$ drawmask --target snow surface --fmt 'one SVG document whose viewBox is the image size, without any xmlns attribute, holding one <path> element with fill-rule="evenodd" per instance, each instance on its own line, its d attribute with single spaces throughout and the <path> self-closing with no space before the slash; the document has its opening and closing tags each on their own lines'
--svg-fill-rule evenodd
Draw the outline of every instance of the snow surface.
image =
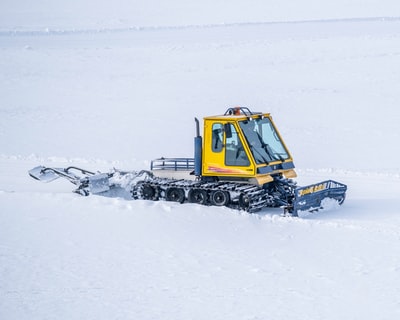
<svg viewBox="0 0 400 320">
<path fill-rule="evenodd" d="M 289 1 L 127 1 L 34 1 L 1 0 L 0 10 L 0 319 L 398 319 L 400 314 L 400 173 L 398 144 L 400 133 L 400 3 L 394 0 L 338 1 L 322 4 L 317 0 Z M 113 167 L 136 170 L 148 168 L 150 160 L 162 156 L 193 156 L 194 117 L 219 114 L 236 104 L 271 113 L 294 157 L 300 186 L 330 178 L 348 184 L 348 195 L 344 206 L 296 218 L 280 217 L 280 209 L 268 209 L 253 215 L 228 209 L 164 202 L 133 201 L 92 196 L 84 198 L 72 193 L 73 185 L 63 180 L 42 184 L 30 178 L 26 172 L 36 165 L 61 166 L 77 165 L 92 170 L 106 171 Z"/>
</svg>

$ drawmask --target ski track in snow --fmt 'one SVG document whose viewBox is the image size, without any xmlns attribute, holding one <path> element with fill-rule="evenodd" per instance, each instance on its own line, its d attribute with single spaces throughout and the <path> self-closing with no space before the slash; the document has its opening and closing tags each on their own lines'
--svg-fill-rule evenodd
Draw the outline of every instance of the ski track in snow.
<svg viewBox="0 0 400 320">
<path fill-rule="evenodd" d="M 255 22 L 225 23 L 215 24 L 193 25 L 161 26 L 136 26 L 124 28 L 112 28 L 90 29 L 58 29 L 44 28 L 44 30 L 21 30 L 17 28 L 10 30 L 0 30 L 0 36 L 35 36 L 58 35 L 79 35 L 84 34 L 115 33 L 141 31 L 175 31 L 184 30 L 207 29 L 235 27 L 254 27 L 279 25 L 318 24 L 331 24 L 354 23 L 377 22 L 400 22 L 400 17 L 369 17 L 367 18 L 354 18 L 332 19 L 285 21 Z"/>
</svg>

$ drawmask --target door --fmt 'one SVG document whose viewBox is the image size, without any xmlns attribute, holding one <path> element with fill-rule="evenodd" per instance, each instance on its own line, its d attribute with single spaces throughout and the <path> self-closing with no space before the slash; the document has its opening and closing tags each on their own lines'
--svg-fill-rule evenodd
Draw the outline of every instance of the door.
<svg viewBox="0 0 400 320">
<path fill-rule="evenodd" d="M 203 155 L 203 175 L 210 176 L 248 177 L 254 174 L 253 166 L 251 164 L 242 143 L 241 138 L 234 124 L 226 121 L 215 120 L 210 122 L 210 120 L 205 123 Z"/>
</svg>

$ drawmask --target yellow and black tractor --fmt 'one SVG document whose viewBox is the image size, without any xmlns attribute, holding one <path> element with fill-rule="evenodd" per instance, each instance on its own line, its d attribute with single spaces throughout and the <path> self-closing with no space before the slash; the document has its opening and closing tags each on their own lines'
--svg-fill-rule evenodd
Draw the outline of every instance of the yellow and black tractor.
<svg viewBox="0 0 400 320">
<path fill-rule="evenodd" d="M 285 213 L 296 216 L 299 211 L 313 211 L 323 207 L 324 199 L 334 199 L 341 205 L 345 198 L 347 188 L 345 184 L 330 180 L 299 188 L 293 180 L 297 176 L 291 154 L 282 139 L 269 113 L 252 112 L 248 108 L 236 107 L 228 109 L 223 115 L 204 117 L 203 137 L 201 136 L 199 120 L 195 118 L 196 124 L 196 135 L 194 141 L 194 158 L 160 158 L 152 161 L 150 170 L 124 172 L 114 169 L 109 173 L 94 173 L 77 167 L 61 168 L 54 168 L 39 166 L 28 172 L 33 178 L 47 182 L 60 177 L 66 178 L 79 187 L 74 191 L 83 195 L 96 194 L 117 195 L 118 191 L 128 193 L 134 199 L 175 201 L 181 203 L 187 202 L 205 205 L 224 206 L 254 212 L 267 207 L 283 207 Z"/>
</svg>

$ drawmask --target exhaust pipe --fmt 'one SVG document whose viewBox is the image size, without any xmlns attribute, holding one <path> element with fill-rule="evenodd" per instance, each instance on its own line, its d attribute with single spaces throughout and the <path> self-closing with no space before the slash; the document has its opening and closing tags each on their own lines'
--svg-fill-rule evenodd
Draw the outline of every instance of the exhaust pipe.
<svg viewBox="0 0 400 320">
<path fill-rule="evenodd" d="M 200 134 L 200 128 L 199 121 L 196 117 L 195 119 L 196 125 L 196 135 L 194 139 L 194 173 L 197 177 L 201 176 L 202 172 L 202 138 Z"/>
</svg>

